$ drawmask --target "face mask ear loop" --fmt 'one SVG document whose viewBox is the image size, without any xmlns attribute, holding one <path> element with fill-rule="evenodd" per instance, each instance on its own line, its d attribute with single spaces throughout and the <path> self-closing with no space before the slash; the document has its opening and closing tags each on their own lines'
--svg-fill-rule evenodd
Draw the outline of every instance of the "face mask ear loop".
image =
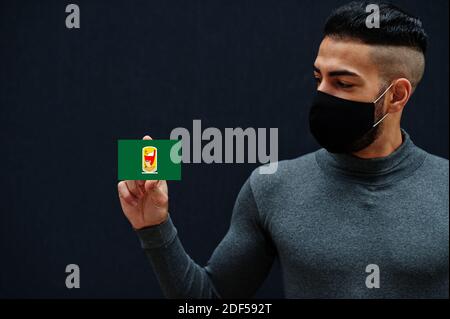
<svg viewBox="0 0 450 319">
<path fill-rule="evenodd" d="M 376 126 L 384 120 L 389 114 L 390 113 L 386 113 L 380 120 L 376 122 L 373 126 L 374 128 Z"/>
<path fill-rule="evenodd" d="M 388 91 L 393 85 L 395 83 L 393 83 L 380 95 L 381 96 L 377 98 L 373 103 L 376 104 Z M 373 125 L 373 127 L 375 127 L 385 119 L 389 114 L 390 113 L 386 113 L 382 118 Z"/>
<path fill-rule="evenodd" d="M 372 103 L 377 103 L 388 91 L 394 84 L 393 82 L 377 99 Z"/>
</svg>

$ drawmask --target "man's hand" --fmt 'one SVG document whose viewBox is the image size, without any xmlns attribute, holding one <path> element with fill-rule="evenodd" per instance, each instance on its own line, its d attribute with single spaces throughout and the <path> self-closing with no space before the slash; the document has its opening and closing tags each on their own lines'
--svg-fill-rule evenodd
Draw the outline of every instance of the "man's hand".
<svg viewBox="0 0 450 319">
<path fill-rule="evenodd" d="M 163 223 L 168 217 L 168 190 L 166 181 L 162 180 L 136 180 L 126 180 L 118 183 L 118 193 L 123 212 L 133 227 L 133 228 L 138 229 Z M 145 136 L 143 140 L 151 140 L 151 136 Z"/>
</svg>

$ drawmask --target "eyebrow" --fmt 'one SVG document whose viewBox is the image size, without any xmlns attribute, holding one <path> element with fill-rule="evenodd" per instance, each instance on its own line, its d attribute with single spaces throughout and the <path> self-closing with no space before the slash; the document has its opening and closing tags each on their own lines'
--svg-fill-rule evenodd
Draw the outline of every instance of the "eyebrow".
<svg viewBox="0 0 450 319">
<path fill-rule="evenodd" d="M 341 76 L 355 76 L 359 77 L 360 76 L 356 73 L 346 70 L 336 70 L 328 73 L 328 74 L 330 77 Z M 320 69 L 315 66 L 313 66 L 315 72 L 320 73 L 321 73 Z"/>
</svg>

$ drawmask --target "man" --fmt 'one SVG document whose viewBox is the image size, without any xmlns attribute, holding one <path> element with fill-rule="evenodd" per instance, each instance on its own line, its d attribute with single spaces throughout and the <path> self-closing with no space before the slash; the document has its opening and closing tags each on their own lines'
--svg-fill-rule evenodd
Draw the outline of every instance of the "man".
<svg viewBox="0 0 450 319">
<path fill-rule="evenodd" d="M 323 148 L 313 153 L 279 163 L 278 170 L 274 175 L 259 175 L 257 169 L 243 185 L 235 204 L 229 230 L 204 267 L 195 263 L 184 250 L 168 212 L 168 194 L 166 181 L 123 181 L 117 184 L 122 208 L 138 235 L 166 296 L 172 298 L 230 298 L 251 297 L 265 279 L 275 258 L 280 258 L 286 298 L 448 298 L 448 161 L 430 154 L 415 146 L 407 132 L 401 129 L 402 112 L 421 79 L 424 71 L 427 38 L 420 21 L 392 5 L 380 4 L 380 28 L 366 28 L 366 3 L 356 2 L 340 7 L 331 14 L 324 29 L 324 37 L 314 64 L 314 75 L 317 81 L 317 91 L 310 113 L 310 130 Z"/>
</svg>

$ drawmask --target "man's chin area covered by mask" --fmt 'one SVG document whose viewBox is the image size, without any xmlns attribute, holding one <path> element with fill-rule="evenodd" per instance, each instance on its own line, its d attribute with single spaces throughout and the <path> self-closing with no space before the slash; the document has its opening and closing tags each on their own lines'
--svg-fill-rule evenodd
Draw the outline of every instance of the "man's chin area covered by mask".
<svg viewBox="0 0 450 319">
<path fill-rule="evenodd" d="M 380 124 L 375 126 L 370 130 L 363 136 L 356 141 L 350 144 L 348 148 L 345 151 L 345 153 L 354 154 L 359 152 L 367 148 L 375 142 L 382 134 L 383 130 L 385 127 L 385 123 L 381 122 Z M 383 109 L 384 99 L 382 99 L 376 103 L 375 108 L 375 118 L 377 119 L 383 117 Z"/>
<path fill-rule="evenodd" d="M 382 126 L 377 126 L 373 128 L 362 137 L 350 145 L 349 145 L 348 149 L 345 150 L 345 153 L 352 154 L 354 154 L 361 151 L 365 149 L 374 143 L 381 134 Z M 339 152 L 334 152 L 337 153 Z"/>
</svg>

